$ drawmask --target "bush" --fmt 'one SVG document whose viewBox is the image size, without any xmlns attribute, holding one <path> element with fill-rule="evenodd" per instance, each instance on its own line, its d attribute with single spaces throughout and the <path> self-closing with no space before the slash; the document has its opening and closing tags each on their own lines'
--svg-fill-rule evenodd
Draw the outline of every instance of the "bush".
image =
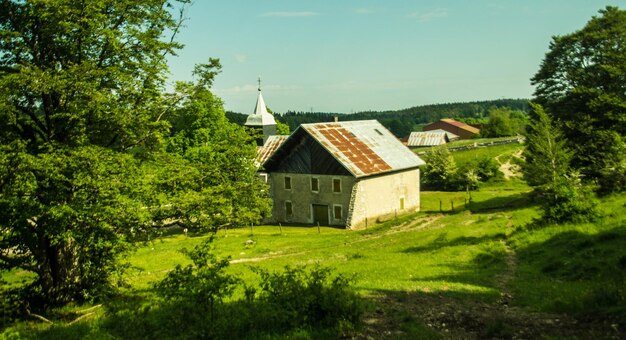
<svg viewBox="0 0 626 340">
<path fill-rule="evenodd" d="M 193 263 L 185 267 L 178 266 L 154 287 L 164 300 L 141 306 L 126 306 L 112 311 L 107 326 L 113 334 L 134 338 L 272 338 L 279 337 L 320 338 L 337 338 L 353 330 L 359 325 L 364 309 L 361 299 L 352 286 L 354 278 L 339 274 L 334 275 L 330 268 L 316 266 L 309 270 L 305 267 L 285 267 L 284 271 L 271 273 L 260 269 L 255 270 L 260 276 L 260 285 L 242 287 L 240 278 L 226 273 L 230 261 L 217 258 L 213 253 L 212 238 L 189 251 L 184 251 Z M 232 297 L 238 288 L 243 288 L 243 292 L 238 299 Z"/>
<path fill-rule="evenodd" d="M 566 223 L 570 222 L 579 223 L 591 222 L 597 220 L 600 216 L 598 208 L 598 202 L 591 188 L 587 186 L 583 186 L 576 175 L 572 175 L 559 179 L 555 183 L 545 187 L 542 191 L 543 200 L 542 205 L 543 214 L 541 219 L 545 222 L 550 223 Z"/>
<path fill-rule="evenodd" d="M 352 287 L 353 279 L 340 274 L 333 276 L 330 269 L 317 266 L 308 272 L 305 267 L 294 268 L 287 266 L 283 273 L 270 273 L 260 270 L 258 271 L 262 279 L 258 303 L 263 308 L 264 312 L 258 321 L 272 324 L 280 330 L 294 329 L 305 326 L 310 328 L 333 329 L 340 331 L 345 331 L 345 327 L 351 327 L 359 323 L 364 310 L 360 299 Z"/>
</svg>

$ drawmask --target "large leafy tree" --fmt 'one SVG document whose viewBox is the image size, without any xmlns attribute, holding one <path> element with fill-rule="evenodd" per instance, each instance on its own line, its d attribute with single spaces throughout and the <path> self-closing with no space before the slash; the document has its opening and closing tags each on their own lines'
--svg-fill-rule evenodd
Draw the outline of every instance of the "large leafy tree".
<svg viewBox="0 0 626 340">
<path fill-rule="evenodd" d="M 532 82 L 536 87 L 535 100 L 544 107 L 552 117 L 562 123 L 563 132 L 575 152 L 571 164 L 589 178 L 598 180 L 604 190 L 626 190 L 626 148 L 625 144 L 626 128 L 626 43 L 626 12 L 615 7 L 608 7 L 600 11 L 600 16 L 594 17 L 580 30 L 567 35 L 554 37 L 537 74 L 532 78 Z"/>
<path fill-rule="evenodd" d="M 220 65 L 214 60 L 197 68 L 198 83 L 180 87 L 175 94 L 163 95 L 166 56 L 181 47 L 173 38 L 182 23 L 173 10 L 187 4 L 188 0 L 40 0 L 16 1 L 2 0 L 0 8 L 0 268 L 21 268 L 35 272 L 37 279 L 34 285 L 49 303 L 61 303 L 90 296 L 111 283 L 112 274 L 119 268 L 118 256 L 132 246 L 133 241 L 146 236 L 157 227 L 173 223 L 210 228 L 220 224 L 256 222 L 267 204 L 258 207 L 260 188 L 254 177 L 253 150 L 243 132 L 226 123 L 220 102 L 208 89 Z M 241 188 L 248 189 L 241 195 L 236 194 Z"/>
</svg>

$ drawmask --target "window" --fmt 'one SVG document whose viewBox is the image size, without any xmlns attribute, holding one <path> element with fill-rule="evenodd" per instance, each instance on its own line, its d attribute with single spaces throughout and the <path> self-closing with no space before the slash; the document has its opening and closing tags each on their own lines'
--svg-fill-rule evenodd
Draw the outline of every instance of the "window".
<svg viewBox="0 0 626 340">
<path fill-rule="evenodd" d="M 405 208 L 405 198 L 403 197 L 401 198 L 400 199 L 400 210 L 404 210 Z"/>
<path fill-rule="evenodd" d="M 333 192 L 338 193 L 342 192 L 341 191 L 341 179 L 333 179 Z"/>
<path fill-rule="evenodd" d="M 285 201 L 285 210 L 286 216 L 289 216 L 293 215 L 292 201 Z"/>
<path fill-rule="evenodd" d="M 335 205 L 333 206 L 334 218 L 336 220 L 341 220 L 342 218 L 342 206 L 340 205 Z"/>
<path fill-rule="evenodd" d="M 315 192 L 318 192 L 319 190 L 319 179 L 317 178 L 311 178 L 311 190 Z"/>
<path fill-rule="evenodd" d="M 284 187 L 286 190 L 290 190 L 291 188 L 291 177 L 285 177 L 284 180 Z"/>
</svg>

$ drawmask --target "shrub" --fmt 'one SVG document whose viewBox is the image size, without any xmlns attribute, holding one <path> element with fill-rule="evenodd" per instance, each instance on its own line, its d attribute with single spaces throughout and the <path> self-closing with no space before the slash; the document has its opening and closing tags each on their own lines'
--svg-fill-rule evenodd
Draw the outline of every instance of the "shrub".
<svg viewBox="0 0 626 340">
<path fill-rule="evenodd" d="M 298 267 L 294 268 L 287 266 L 283 273 L 271 273 L 262 270 L 258 270 L 262 280 L 258 301 L 266 313 L 258 321 L 269 322 L 279 329 L 293 329 L 304 326 L 315 328 L 330 328 L 335 329 L 358 324 L 364 310 L 360 298 L 351 286 L 354 279 L 340 274 L 333 277 L 331 269 L 317 266 L 308 272 L 305 267 Z"/>
<path fill-rule="evenodd" d="M 594 195 L 593 191 L 587 186 L 582 185 L 575 173 L 569 176 L 561 178 L 554 183 L 545 187 L 542 191 L 543 201 L 542 206 L 543 214 L 541 219 L 545 222 L 550 223 L 564 223 L 571 222 L 578 223 L 591 222 L 597 220 L 600 215 L 598 208 L 598 202 Z"/>
</svg>

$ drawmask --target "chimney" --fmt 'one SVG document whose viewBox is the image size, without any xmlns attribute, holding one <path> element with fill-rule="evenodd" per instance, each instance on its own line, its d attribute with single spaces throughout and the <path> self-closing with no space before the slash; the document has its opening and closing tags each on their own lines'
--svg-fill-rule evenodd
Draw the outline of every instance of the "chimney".
<svg viewBox="0 0 626 340">
<path fill-rule="evenodd" d="M 339 118 L 336 114 L 334 117 L 334 122 L 338 122 L 339 120 Z"/>
</svg>

